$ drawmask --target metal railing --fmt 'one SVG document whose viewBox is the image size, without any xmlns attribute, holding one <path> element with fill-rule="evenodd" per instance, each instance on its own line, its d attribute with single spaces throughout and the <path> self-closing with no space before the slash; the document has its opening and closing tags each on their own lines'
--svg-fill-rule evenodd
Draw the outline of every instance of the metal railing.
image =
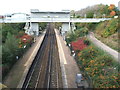
<svg viewBox="0 0 120 90">
<path fill-rule="evenodd" d="M 52 18 L 37 18 L 23 19 L 0 19 L 0 23 L 14 23 L 27 22 L 99 22 L 102 21 L 109 20 L 112 18 L 78 18 L 80 19 L 76 18 L 54 18 L 50 17 Z"/>
</svg>

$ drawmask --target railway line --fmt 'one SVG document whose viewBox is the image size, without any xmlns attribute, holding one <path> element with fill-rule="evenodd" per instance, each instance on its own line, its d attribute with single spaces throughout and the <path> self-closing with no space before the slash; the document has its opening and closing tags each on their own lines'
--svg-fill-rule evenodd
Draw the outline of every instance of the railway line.
<svg viewBox="0 0 120 90">
<path fill-rule="evenodd" d="M 39 50 L 38 51 L 38 52 L 29 70 L 25 80 L 23 84 L 23 89 L 30 88 L 62 88 L 63 86 L 62 81 L 62 77 L 60 65 L 59 55 L 58 51 L 57 42 L 55 34 L 55 32 L 52 25 L 50 23 L 47 28 L 47 30 L 43 41 Z"/>
</svg>

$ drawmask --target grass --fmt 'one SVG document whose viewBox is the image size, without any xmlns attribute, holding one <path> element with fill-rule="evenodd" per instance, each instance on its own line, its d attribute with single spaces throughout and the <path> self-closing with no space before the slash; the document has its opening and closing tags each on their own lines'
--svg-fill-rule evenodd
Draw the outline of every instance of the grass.
<svg viewBox="0 0 120 90">
<path fill-rule="evenodd" d="M 119 40 L 118 37 L 118 32 L 106 38 L 102 37 L 98 34 L 96 33 L 94 34 L 96 38 L 111 48 L 119 52 L 120 54 L 120 47 L 118 41 Z"/>
</svg>

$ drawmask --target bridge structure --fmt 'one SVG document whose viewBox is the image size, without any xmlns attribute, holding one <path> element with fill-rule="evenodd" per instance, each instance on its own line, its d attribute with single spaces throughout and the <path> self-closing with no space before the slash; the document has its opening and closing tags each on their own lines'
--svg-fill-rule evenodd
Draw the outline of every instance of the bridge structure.
<svg viewBox="0 0 120 90">
<path fill-rule="evenodd" d="M 73 24 L 77 22 L 84 23 L 96 23 L 107 20 L 109 20 L 112 18 L 71 18 L 70 16 L 70 12 L 69 10 L 57 11 L 40 11 L 37 9 L 31 9 L 30 13 L 31 11 L 31 13 L 29 18 L 25 19 L 15 19 L 17 20 L 13 19 L 15 20 L 9 19 L 10 20 L 5 19 L 1 21 L 0 22 L 5 23 L 26 23 L 25 27 L 24 28 L 26 31 L 25 32 L 30 35 L 36 34 L 34 35 L 39 35 L 39 22 L 61 22 L 62 24 L 61 31 L 63 32 L 61 32 L 63 36 L 67 31 L 69 31 L 71 27 L 71 26 L 75 26 L 70 24 L 72 23 Z"/>
</svg>

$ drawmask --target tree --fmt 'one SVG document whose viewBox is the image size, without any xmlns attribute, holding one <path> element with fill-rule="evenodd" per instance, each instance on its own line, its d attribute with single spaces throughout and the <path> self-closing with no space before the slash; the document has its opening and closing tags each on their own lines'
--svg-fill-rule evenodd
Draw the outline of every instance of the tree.
<svg viewBox="0 0 120 90">
<path fill-rule="evenodd" d="M 112 11 L 115 7 L 115 5 L 114 4 L 110 4 L 109 8 L 108 9 Z"/>
<path fill-rule="evenodd" d="M 76 15 L 75 16 L 75 12 L 76 11 L 72 10 L 71 9 L 70 14 L 74 19 Z"/>
<path fill-rule="evenodd" d="M 94 12 L 90 11 L 87 13 L 87 18 L 93 18 L 93 16 Z"/>
<path fill-rule="evenodd" d="M 0 45 L 2 45 L 2 28 L 1 30 L 2 25 L 0 23 Z"/>
<path fill-rule="evenodd" d="M 84 27 L 80 29 L 75 31 L 76 36 L 78 37 L 82 37 L 88 34 L 88 28 Z"/>
<path fill-rule="evenodd" d="M 2 47 L 3 49 L 2 57 L 3 55 L 2 62 L 4 64 L 11 64 L 15 62 L 15 58 L 17 54 L 18 48 L 18 40 L 13 36 L 15 35 L 13 35 L 9 33 L 8 32 L 6 42 L 4 43 Z"/>
<path fill-rule="evenodd" d="M 100 12 L 101 16 L 104 14 L 107 16 L 109 15 L 110 11 L 108 8 L 110 7 L 107 5 L 101 5 L 99 12 Z"/>
<path fill-rule="evenodd" d="M 110 14 L 112 16 L 113 16 L 117 13 L 115 11 L 111 11 Z"/>
<path fill-rule="evenodd" d="M 24 24 L 25 23 L 17 23 L 19 24 L 15 23 L 14 24 L 12 23 L 8 23 L 6 24 L 2 24 L 2 42 L 5 43 L 7 35 L 8 32 L 12 34 L 13 35 L 17 35 L 20 30 L 23 30 Z"/>
<path fill-rule="evenodd" d="M 39 23 L 39 25 L 41 28 L 41 30 L 44 30 L 46 27 L 47 23 Z"/>
<path fill-rule="evenodd" d="M 80 15 L 77 15 L 76 18 L 80 18 Z"/>
<path fill-rule="evenodd" d="M 0 45 L 0 63 L 1 65 L 2 57 L 2 45 Z"/>
</svg>

